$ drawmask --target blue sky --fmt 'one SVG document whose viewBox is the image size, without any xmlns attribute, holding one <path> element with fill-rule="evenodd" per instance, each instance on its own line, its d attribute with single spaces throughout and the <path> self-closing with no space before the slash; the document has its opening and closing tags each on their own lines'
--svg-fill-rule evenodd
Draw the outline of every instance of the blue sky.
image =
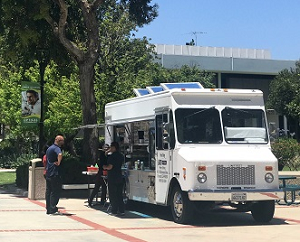
<svg viewBox="0 0 300 242">
<path fill-rule="evenodd" d="M 144 37 L 151 38 L 151 43 L 158 44 L 164 44 L 185 45 L 185 43 L 197 38 L 197 46 L 225 47 L 244 48 L 267 49 L 271 52 L 271 58 L 281 60 L 300 60 L 300 0 L 180 0 L 152 0 L 152 3 L 157 3 L 159 6 L 159 16 L 151 23 L 138 30 L 135 37 Z"/>
</svg>

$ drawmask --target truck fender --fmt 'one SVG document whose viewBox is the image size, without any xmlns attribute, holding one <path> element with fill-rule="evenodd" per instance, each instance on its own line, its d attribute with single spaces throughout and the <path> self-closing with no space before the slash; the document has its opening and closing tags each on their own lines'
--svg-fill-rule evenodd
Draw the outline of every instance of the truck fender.
<svg viewBox="0 0 300 242">
<path fill-rule="evenodd" d="M 181 187 L 178 181 L 175 177 L 173 177 L 170 182 L 169 188 L 168 190 L 167 201 L 167 205 L 170 205 L 171 204 L 171 200 L 172 190 L 173 190 L 175 186 L 179 186 L 181 189 Z"/>
</svg>

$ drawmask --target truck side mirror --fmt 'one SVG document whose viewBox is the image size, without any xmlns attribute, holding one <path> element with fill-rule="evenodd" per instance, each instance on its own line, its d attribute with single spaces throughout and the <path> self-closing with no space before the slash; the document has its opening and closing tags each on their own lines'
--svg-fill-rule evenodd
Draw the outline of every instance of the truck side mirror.
<svg viewBox="0 0 300 242">
<path fill-rule="evenodd" d="M 163 132 L 162 133 L 163 139 L 163 143 L 167 145 L 170 143 L 170 139 L 169 128 L 170 127 L 169 123 L 163 123 L 162 128 Z"/>
<path fill-rule="evenodd" d="M 164 137 L 169 137 L 169 127 L 170 127 L 169 123 L 163 123 L 162 127 L 163 131 L 162 134 L 163 132 L 163 137 L 166 138 Z"/>
</svg>

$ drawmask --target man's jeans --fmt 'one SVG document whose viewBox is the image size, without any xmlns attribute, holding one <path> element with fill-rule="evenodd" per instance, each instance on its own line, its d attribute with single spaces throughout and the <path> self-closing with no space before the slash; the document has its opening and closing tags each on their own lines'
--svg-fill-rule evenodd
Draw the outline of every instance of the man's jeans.
<svg viewBox="0 0 300 242">
<path fill-rule="evenodd" d="M 60 197 L 61 188 L 62 184 L 61 177 L 59 176 L 55 176 L 51 177 L 46 177 L 46 195 L 45 193 L 46 199 L 46 204 L 47 214 L 51 214 L 54 213 L 58 211 L 58 208 L 56 207 L 59 201 Z"/>
</svg>

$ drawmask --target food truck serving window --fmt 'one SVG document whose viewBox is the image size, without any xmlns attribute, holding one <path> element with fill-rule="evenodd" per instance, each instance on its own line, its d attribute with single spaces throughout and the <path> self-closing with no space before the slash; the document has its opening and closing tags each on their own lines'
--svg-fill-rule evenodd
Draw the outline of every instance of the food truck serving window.
<svg viewBox="0 0 300 242">
<path fill-rule="evenodd" d="M 195 143 L 214 144 L 222 143 L 222 134 L 221 129 L 220 116 L 218 110 L 213 107 L 204 109 L 202 108 L 194 108 L 190 109 L 184 108 L 177 109 L 175 112 L 176 122 L 176 126 L 178 141 L 183 144 L 190 143 Z"/>
</svg>

